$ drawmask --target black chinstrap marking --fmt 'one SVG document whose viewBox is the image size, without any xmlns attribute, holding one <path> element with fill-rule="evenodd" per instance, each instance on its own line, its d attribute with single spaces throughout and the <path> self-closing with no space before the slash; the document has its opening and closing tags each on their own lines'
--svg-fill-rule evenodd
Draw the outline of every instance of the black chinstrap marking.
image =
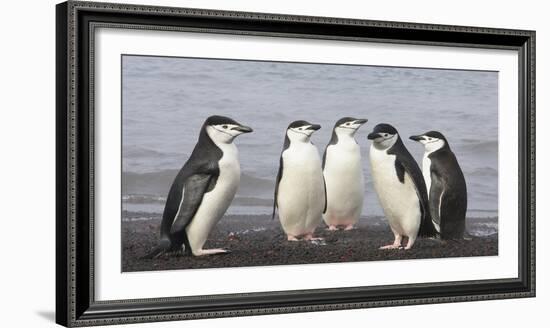
<svg viewBox="0 0 550 328">
<path fill-rule="evenodd" d="M 228 135 L 234 138 L 237 137 L 225 131 L 218 129 L 214 126 L 211 126 L 213 129 L 217 131 Z"/>
<path fill-rule="evenodd" d="M 298 130 L 292 129 L 288 129 L 294 132 L 302 134 L 308 137 L 311 137 L 311 134 L 308 134 Z"/>
<path fill-rule="evenodd" d="M 337 128 L 342 128 L 346 129 L 355 130 L 355 131 L 359 129 L 360 127 L 355 128 L 353 127 L 338 126 Z"/>
</svg>

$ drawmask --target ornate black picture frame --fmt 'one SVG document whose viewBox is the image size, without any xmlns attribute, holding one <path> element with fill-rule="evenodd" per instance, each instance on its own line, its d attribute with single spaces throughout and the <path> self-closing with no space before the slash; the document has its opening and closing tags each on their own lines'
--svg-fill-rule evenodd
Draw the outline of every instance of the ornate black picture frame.
<svg viewBox="0 0 550 328">
<path fill-rule="evenodd" d="M 56 188 L 57 197 L 56 260 L 56 322 L 65 326 L 82 326 L 299 312 L 450 302 L 527 297 L 535 297 L 535 32 L 531 31 L 332 18 L 221 11 L 70 1 L 57 5 L 56 48 L 57 149 Z M 152 299 L 125 299 L 110 301 L 97 301 L 94 296 L 94 100 L 92 95 L 94 55 L 93 46 L 94 31 L 97 26 L 123 26 L 136 29 L 187 31 L 281 37 L 392 43 L 408 45 L 424 45 L 512 50 L 517 52 L 519 60 L 518 147 L 519 183 L 518 187 L 519 277 L 512 279 L 496 279 L 381 286 L 360 286 L 340 288 L 199 296 L 187 296 Z"/>
</svg>

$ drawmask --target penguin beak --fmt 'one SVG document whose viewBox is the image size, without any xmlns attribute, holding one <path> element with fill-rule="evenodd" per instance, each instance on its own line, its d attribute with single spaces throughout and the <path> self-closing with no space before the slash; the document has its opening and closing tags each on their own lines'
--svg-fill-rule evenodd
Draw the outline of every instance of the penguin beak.
<svg viewBox="0 0 550 328">
<path fill-rule="evenodd" d="M 315 131 L 320 129 L 321 127 L 321 126 L 317 124 L 313 124 L 307 128 L 307 130 L 311 130 Z"/>
<path fill-rule="evenodd" d="M 409 139 L 419 142 L 419 141 L 423 140 L 423 136 L 419 135 L 412 135 L 414 136 L 410 136 Z"/>
<path fill-rule="evenodd" d="M 361 125 L 369 121 L 367 120 L 369 119 L 359 119 L 355 120 L 356 125 L 357 124 L 361 124 Z"/>
<path fill-rule="evenodd" d="M 233 130 L 240 131 L 238 132 L 244 133 L 248 133 L 253 132 L 253 129 L 249 127 L 241 125 L 241 126 L 234 127 Z"/>
<path fill-rule="evenodd" d="M 370 140 L 372 140 L 376 139 L 380 137 L 381 136 L 377 133 L 371 132 L 373 133 L 368 134 L 367 138 Z"/>
</svg>

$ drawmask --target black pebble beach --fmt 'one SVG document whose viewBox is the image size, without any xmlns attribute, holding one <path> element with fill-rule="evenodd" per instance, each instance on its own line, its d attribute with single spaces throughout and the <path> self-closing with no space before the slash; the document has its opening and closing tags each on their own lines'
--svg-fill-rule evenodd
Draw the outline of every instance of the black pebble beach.
<svg viewBox="0 0 550 328">
<path fill-rule="evenodd" d="M 498 235 L 494 234 L 486 237 L 473 237 L 462 240 L 443 241 L 432 239 L 418 239 L 412 250 L 379 250 L 379 247 L 390 243 L 394 240 L 390 228 L 382 218 L 361 218 L 355 230 L 330 232 L 320 225 L 316 232 L 317 236 L 325 239 L 321 242 L 295 241 L 287 241 L 278 221 L 262 215 L 257 216 L 247 215 L 239 216 L 234 215 L 224 217 L 213 230 L 204 248 L 226 248 L 230 250 L 229 254 L 200 257 L 178 256 L 163 256 L 154 260 L 140 259 L 157 244 L 160 218 L 155 218 L 148 220 L 131 220 L 122 222 L 122 272 L 161 270 L 213 268 L 325 263 L 438 258 L 480 256 L 498 256 Z"/>
</svg>

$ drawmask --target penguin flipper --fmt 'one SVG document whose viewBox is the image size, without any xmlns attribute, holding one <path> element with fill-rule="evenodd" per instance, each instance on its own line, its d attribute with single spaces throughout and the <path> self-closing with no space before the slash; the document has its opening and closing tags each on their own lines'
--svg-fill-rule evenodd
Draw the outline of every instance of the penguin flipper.
<svg viewBox="0 0 550 328">
<path fill-rule="evenodd" d="M 282 155 L 281 153 L 280 162 L 280 163 L 277 176 L 276 179 L 276 183 L 274 193 L 274 199 L 272 216 L 272 220 L 274 219 L 277 206 L 278 196 L 278 191 L 281 178 L 282 180 L 283 168 L 283 160 Z"/>
<path fill-rule="evenodd" d="M 326 181 L 323 175 L 324 192 L 325 199 L 324 204 L 324 208 L 322 213 L 325 214 L 327 210 L 328 199 L 327 198 L 327 192 Z"/>
<path fill-rule="evenodd" d="M 176 216 L 170 229 L 170 233 L 174 239 L 180 239 L 182 243 L 186 236 L 180 237 L 189 223 L 190 223 L 201 203 L 204 195 L 208 190 L 213 177 L 209 174 L 201 173 L 192 175 L 186 179 L 184 186 L 184 190 Z"/>
<path fill-rule="evenodd" d="M 418 236 L 423 237 L 433 237 L 437 235 L 437 232 L 431 219 L 430 210 L 428 199 L 427 188 L 421 171 L 415 160 L 403 146 L 403 148 L 406 153 L 395 158 L 395 165 L 396 173 L 401 183 L 404 183 L 405 175 L 406 173 L 413 182 L 419 199 L 421 214 L 421 221 Z M 390 151 L 389 150 L 387 154 L 396 154 Z"/>
<path fill-rule="evenodd" d="M 430 195 L 430 213 L 434 222 L 440 226 L 441 226 L 441 217 L 444 216 L 441 212 L 442 201 L 445 196 L 444 191 L 445 187 L 442 180 L 437 174 L 435 170 L 432 170 L 431 174 L 431 179 L 432 181 L 431 186 L 429 191 Z"/>
<path fill-rule="evenodd" d="M 326 162 L 327 151 L 328 147 L 332 144 L 329 143 L 325 148 L 324 153 L 323 151 L 322 162 L 322 170 L 324 170 Z"/>
<path fill-rule="evenodd" d="M 442 202 L 444 196 L 444 187 L 436 173 L 432 170 L 431 177 L 431 187 L 429 192 L 430 194 L 430 212 L 432 220 L 435 224 L 439 225 L 441 231 L 442 231 L 441 226 L 442 222 L 441 221 L 442 214 L 441 210 Z"/>
</svg>

